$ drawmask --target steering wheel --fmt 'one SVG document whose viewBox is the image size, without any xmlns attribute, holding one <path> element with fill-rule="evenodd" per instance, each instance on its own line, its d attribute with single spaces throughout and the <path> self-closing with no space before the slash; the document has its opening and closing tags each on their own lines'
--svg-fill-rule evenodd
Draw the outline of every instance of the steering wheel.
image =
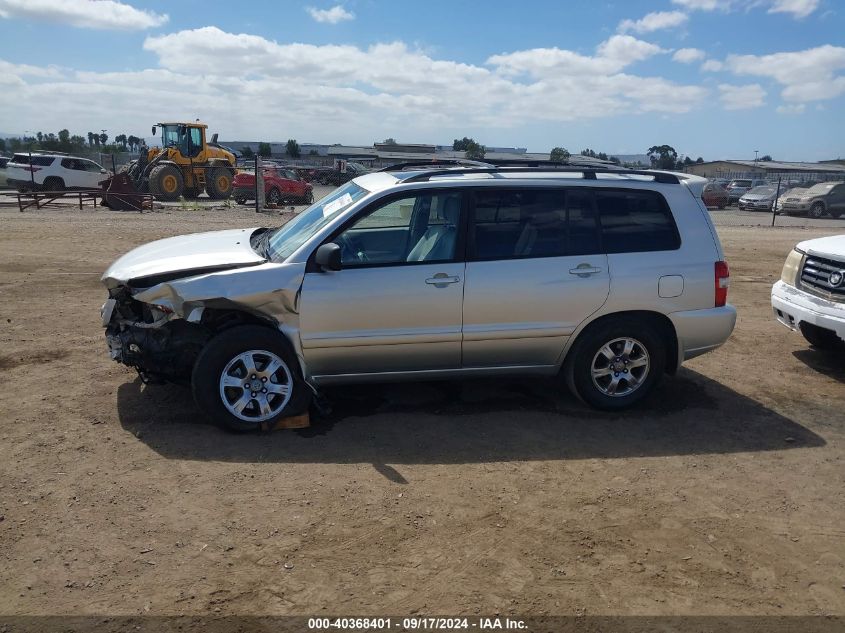
<svg viewBox="0 0 845 633">
<path fill-rule="evenodd" d="M 346 233 L 344 233 L 337 237 L 336 242 L 341 248 L 341 255 L 342 261 L 351 262 L 366 262 L 368 259 L 363 249 L 356 239 Z"/>
</svg>

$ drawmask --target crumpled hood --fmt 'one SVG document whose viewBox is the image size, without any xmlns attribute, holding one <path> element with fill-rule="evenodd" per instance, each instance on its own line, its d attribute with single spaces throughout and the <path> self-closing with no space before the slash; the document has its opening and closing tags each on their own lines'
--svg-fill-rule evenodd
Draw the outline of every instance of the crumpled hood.
<svg viewBox="0 0 845 633">
<path fill-rule="evenodd" d="M 142 278 L 181 273 L 185 276 L 240 266 L 257 264 L 267 260 L 251 248 L 250 237 L 258 228 L 254 228 L 218 231 L 185 235 L 154 241 L 139 247 L 122 256 L 110 265 L 101 279 L 108 288 L 113 288 L 130 281 Z"/>
<path fill-rule="evenodd" d="M 802 241 L 795 247 L 801 251 L 808 254 L 838 259 L 845 257 L 845 234 Z"/>
</svg>

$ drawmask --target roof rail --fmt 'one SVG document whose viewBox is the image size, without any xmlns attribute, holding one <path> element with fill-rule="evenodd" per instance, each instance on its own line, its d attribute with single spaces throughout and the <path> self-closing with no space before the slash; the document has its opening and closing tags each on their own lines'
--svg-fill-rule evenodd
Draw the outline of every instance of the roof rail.
<svg viewBox="0 0 845 633">
<path fill-rule="evenodd" d="M 648 170 L 633 170 L 613 168 L 579 167 L 564 166 L 557 167 L 488 167 L 480 168 L 472 167 L 461 169 L 442 169 L 436 168 L 407 178 L 402 182 L 427 182 L 433 177 L 453 175 L 474 174 L 523 173 L 562 172 L 581 173 L 584 179 L 596 180 L 596 174 L 634 175 L 651 176 L 656 183 L 679 184 L 680 180 L 676 175 L 667 173 Z"/>
<path fill-rule="evenodd" d="M 436 169 L 438 165 L 446 166 L 459 167 L 493 168 L 493 164 L 489 163 L 464 159 L 435 159 L 426 161 L 410 161 L 397 163 L 375 171 L 382 172 L 401 171 L 411 169 L 427 168 Z"/>
<path fill-rule="evenodd" d="M 512 159 L 490 159 L 489 162 L 496 166 L 503 167 L 540 167 L 555 168 L 568 167 L 603 168 L 621 170 L 627 170 L 627 167 L 607 161 L 595 160 L 597 161 L 583 160 L 579 160 L 578 156 L 568 158 L 562 162 L 545 159 L 530 160 Z"/>
</svg>

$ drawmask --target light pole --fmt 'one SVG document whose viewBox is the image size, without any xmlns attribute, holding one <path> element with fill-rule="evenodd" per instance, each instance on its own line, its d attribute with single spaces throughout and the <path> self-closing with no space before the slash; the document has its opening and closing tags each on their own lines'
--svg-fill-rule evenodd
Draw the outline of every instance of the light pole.
<svg viewBox="0 0 845 633">
<path fill-rule="evenodd" d="M 758 156 L 759 150 L 754 150 L 755 154 L 755 164 L 758 160 Z"/>
</svg>

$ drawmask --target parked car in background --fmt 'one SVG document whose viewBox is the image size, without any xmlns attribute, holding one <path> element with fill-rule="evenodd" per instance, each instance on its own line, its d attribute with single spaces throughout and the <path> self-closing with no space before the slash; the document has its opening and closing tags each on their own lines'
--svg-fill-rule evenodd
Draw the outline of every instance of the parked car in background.
<svg viewBox="0 0 845 633">
<path fill-rule="evenodd" d="M 807 188 L 802 186 L 797 186 L 781 192 L 776 202 L 775 209 L 775 213 L 778 214 L 782 213 L 782 209 L 783 205 L 788 199 L 794 202 L 799 200 L 800 197 Z"/>
<path fill-rule="evenodd" d="M 60 191 L 72 189 L 100 189 L 100 183 L 108 178 L 110 173 L 96 162 L 83 158 L 69 156 L 64 154 L 35 152 L 31 153 L 15 153 L 6 168 L 8 185 L 21 191 L 28 191 L 33 189 L 47 191 Z"/>
<path fill-rule="evenodd" d="M 264 168 L 265 201 L 272 204 L 281 204 L 287 202 L 293 202 L 303 204 L 311 204 L 313 200 L 313 192 L 312 185 L 300 178 L 292 169 L 270 166 Z M 243 170 L 234 176 L 232 197 L 240 204 L 244 204 L 248 200 L 255 200 L 255 178 L 254 171 L 247 171 Z"/>
<path fill-rule="evenodd" d="M 751 189 L 740 197 L 738 201 L 738 206 L 741 210 L 764 211 L 771 211 L 774 204 L 777 193 L 777 186 L 768 184 L 766 185 L 758 186 Z"/>
<path fill-rule="evenodd" d="M 644 399 L 665 373 L 674 373 L 684 361 L 718 348 L 732 334 L 737 312 L 727 301 L 729 273 L 715 229 L 699 198 L 705 179 L 651 171 L 609 173 L 585 168 L 580 178 L 537 167 L 527 173 L 490 174 L 490 169 L 434 166 L 417 170 L 370 173 L 345 184 L 279 228 L 239 229 L 173 237 L 141 246 L 115 261 L 101 277 L 109 293 L 101 314 L 111 358 L 138 370 L 145 380 L 190 381 L 197 404 L 210 418 L 237 430 L 251 430 L 306 409 L 313 392 L 323 385 L 358 381 L 423 380 L 514 374 L 560 376 L 576 395 L 595 408 L 620 411 Z"/>
<path fill-rule="evenodd" d="M 729 195 L 729 202 L 732 203 L 738 202 L 740 197 L 754 187 L 759 186 L 766 185 L 767 181 L 760 179 L 733 179 L 726 188 Z"/>
<path fill-rule="evenodd" d="M 799 330 L 811 345 L 820 349 L 845 351 L 845 235 L 839 235 L 800 242 L 789 254 L 784 265 L 780 281 L 776 282 L 772 288 L 771 301 L 775 316 L 779 322 L 793 330 Z"/>
<path fill-rule="evenodd" d="M 346 163 L 345 168 L 341 169 L 334 167 L 324 167 L 316 168 L 311 178 L 312 182 L 316 182 L 322 185 L 338 185 L 343 184 L 361 175 L 368 173 L 368 169 L 359 163 L 350 161 Z"/>
<path fill-rule="evenodd" d="M 714 182 L 711 182 L 703 187 L 702 194 L 702 199 L 707 207 L 716 207 L 723 210 L 729 203 L 729 195 L 725 187 Z"/>
<path fill-rule="evenodd" d="M 787 215 L 805 214 L 813 218 L 820 218 L 827 214 L 836 219 L 845 212 L 845 182 L 825 182 L 814 185 L 798 194 L 785 197 L 783 203 L 780 208 L 780 212 Z"/>
<path fill-rule="evenodd" d="M 0 156 L 0 188 L 6 188 L 7 186 L 6 167 L 11 158 Z"/>
</svg>

